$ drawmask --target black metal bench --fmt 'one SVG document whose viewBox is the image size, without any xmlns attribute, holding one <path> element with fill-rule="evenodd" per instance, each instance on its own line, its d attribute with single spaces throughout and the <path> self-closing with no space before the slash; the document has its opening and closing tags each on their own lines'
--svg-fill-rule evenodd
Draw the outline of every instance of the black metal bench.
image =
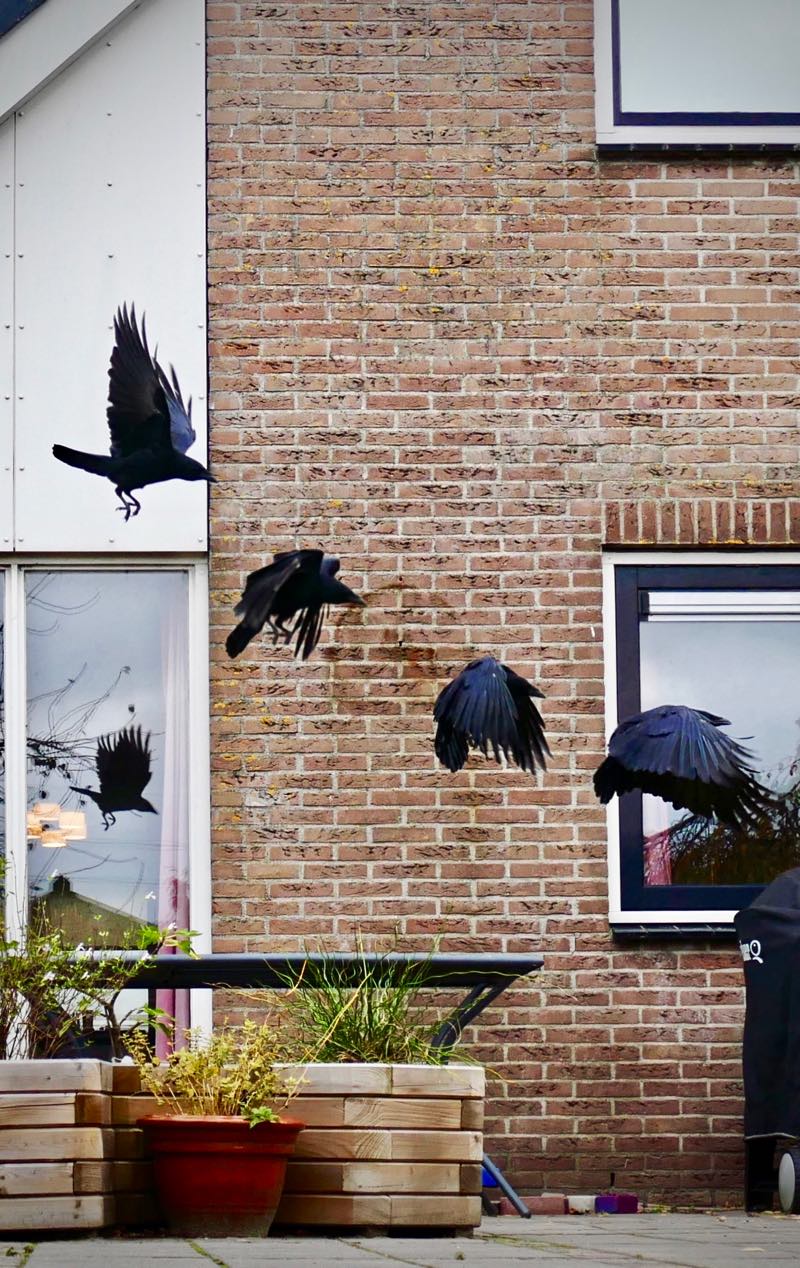
<svg viewBox="0 0 800 1268">
<path fill-rule="evenodd" d="M 363 979 L 365 965 L 374 983 L 390 985 L 398 965 L 414 965 L 419 986 L 434 989 L 458 989 L 465 994 L 439 1028 L 432 1044 L 441 1049 L 453 1048 L 467 1025 L 471 1025 L 511 984 L 543 967 L 542 955 L 436 953 L 430 956 L 423 953 L 370 953 L 294 954 L 276 955 L 216 953 L 193 956 L 163 955 L 142 964 L 141 957 L 131 957 L 131 986 L 146 986 L 151 1004 L 155 1003 L 155 992 L 160 989 L 210 989 L 221 986 L 275 989 L 289 989 L 302 983 L 308 964 L 335 964 L 343 985 L 349 978 L 356 987 Z M 530 1212 L 498 1167 L 484 1153 L 483 1165 L 522 1217 L 529 1217 Z"/>
</svg>

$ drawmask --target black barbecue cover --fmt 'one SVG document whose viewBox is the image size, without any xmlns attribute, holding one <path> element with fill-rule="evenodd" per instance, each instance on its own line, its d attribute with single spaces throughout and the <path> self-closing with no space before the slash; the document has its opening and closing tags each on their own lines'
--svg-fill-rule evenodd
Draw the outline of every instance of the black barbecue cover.
<svg viewBox="0 0 800 1268">
<path fill-rule="evenodd" d="M 800 1136 L 800 868 L 795 868 L 777 877 L 749 907 L 739 912 L 734 919 L 744 963 L 746 994 L 746 1011 L 743 1047 L 743 1065 L 745 1096 L 745 1137 L 772 1135 Z"/>
</svg>

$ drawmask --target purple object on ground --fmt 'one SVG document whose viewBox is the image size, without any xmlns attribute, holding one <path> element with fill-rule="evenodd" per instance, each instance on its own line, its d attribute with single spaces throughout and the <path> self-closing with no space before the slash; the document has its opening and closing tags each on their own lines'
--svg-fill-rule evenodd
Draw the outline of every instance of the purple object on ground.
<svg viewBox="0 0 800 1268">
<path fill-rule="evenodd" d="M 595 1200 L 595 1213 L 622 1214 L 638 1214 L 638 1195 L 627 1193 L 606 1193 L 598 1195 Z"/>
</svg>

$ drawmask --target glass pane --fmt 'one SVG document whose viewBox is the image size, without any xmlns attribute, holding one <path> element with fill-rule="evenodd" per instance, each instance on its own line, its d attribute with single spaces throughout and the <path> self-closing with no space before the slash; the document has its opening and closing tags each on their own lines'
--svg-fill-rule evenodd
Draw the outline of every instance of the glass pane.
<svg viewBox="0 0 800 1268">
<path fill-rule="evenodd" d="M 701 0 L 669 0 L 619 0 L 621 106 L 623 111 L 716 113 L 721 112 L 792 112 L 800 109 L 800 95 L 794 55 L 800 33 L 800 20 L 796 0 Z"/>
<path fill-rule="evenodd" d="M 781 794 L 781 811 L 765 821 L 750 837 L 670 806 L 656 797 L 643 796 L 645 884 L 763 884 L 785 869 L 800 864 L 800 710 L 794 691 L 800 654 L 800 620 L 755 620 L 743 619 L 642 622 L 640 626 L 642 710 L 664 704 L 683 704 L 713 712 L 730 719 L 726 733 L 742 741 L 754 754 L 760 780 Z"/>
<path fill-rule="evenodd" d="M 188 751 L 187 576 L 181 572 L 57 572 L 30 571 L 26 575 L 27 635 L 28 872 L 32 922 L 44 915 L 76 944 L 124 946 L 144 922 L 188 926 Z"/>
</svg>

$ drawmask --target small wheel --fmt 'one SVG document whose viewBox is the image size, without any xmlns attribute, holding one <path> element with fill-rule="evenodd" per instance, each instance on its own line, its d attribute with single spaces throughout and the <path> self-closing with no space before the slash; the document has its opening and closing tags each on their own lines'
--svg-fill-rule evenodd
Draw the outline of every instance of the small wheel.
<svg viewBox="0 0 800 1268">
<path fill-rule="evenodd" d="M 781 1210 L 785 1213 L 800 1214 L 800 1148 L 794 1147 L 785 1152 L 780 1161 L 778 1175 L 778 1191 Z"/>
</svg>

